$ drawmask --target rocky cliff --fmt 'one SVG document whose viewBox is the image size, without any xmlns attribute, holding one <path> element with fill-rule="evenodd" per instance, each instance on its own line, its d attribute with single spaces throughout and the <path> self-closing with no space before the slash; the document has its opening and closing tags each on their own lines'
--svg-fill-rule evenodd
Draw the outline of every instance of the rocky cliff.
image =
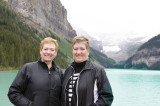
<svg viewBox="0 0 160 106">
<path fill-rule="evenodd" d="M 71 40 L 76 34 L 75 29 L 74 31 L 72 27 L 70 24 L 67 19 L 67 13 L 66 9 L 62 5 L 60 1 L 61 0 L 3 0 L 7 2 L 11 7 L 13 9 L 17 12 L 21 14 L 23 17 L 23 21 L 29 25 L 35 28 L 40 32 L 43 32 L 45 28 L 46 30 L 50 29 L 59 35 L 66 39 Z"/>
<path fill-rule="evenodd" d="M 156 69 L 160 69 L 160 34 L 156 36 L 151 39 L 147 42 L 142 45 L 133 56 L 128 59 L 126 63 L 126 67 L 131 68 L 141 68 Z"/>
</svg>

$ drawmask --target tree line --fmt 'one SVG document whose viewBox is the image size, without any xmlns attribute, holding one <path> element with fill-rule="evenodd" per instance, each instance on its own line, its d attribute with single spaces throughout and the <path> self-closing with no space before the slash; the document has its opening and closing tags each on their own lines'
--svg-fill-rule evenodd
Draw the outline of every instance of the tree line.
<svg viewBox="0 0 160 106">
<path fill-rule="evenodd" d="M 24 64 L 28 62 L 37 61 L 40 57 L 39 49 L 41 38 L 42 40 L 45 36 L 42 36 L 42 34 L 38 33 L 36 29 L 32 28 L 31 28 L 25 24 L 21 21 L 21 17 L 10 8 L 4 1 L 0 0 L 0 43 L 0 70 L 7 69 L 10 67 L 13 69 L 18 69 Z M 60 49 L 58 52 L 58 55 L 55 60 L 56 60 L 56 63 L 62 68 L 63 68 L 67 67 L 70 61 L 69 60 L 65 54 Z M 60 43 L 60 38 L 50 32 L 50 34 L 46 34 L 46 36 L 49 36 L 58 40 L 58 43 Z M 65 63 L 63 62 L 66 61 Z"/>
</svg>

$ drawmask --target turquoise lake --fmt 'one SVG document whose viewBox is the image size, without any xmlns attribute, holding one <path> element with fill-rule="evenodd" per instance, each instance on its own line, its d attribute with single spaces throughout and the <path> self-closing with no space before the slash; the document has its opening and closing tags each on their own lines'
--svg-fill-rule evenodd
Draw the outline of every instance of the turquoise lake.
<svg viewBox="0 0 160 106">
<path fill-rule="evenodd" d="M 160 106 L 160 71 L 153 71 L 135 70 L 129 70 L 111 69 L 107 69 L 106 72 L 109 79 L 110 83 L 111 84 L 114 96 L 114 100 L 112 106 Z M 17 71 L 0 71 L 0 106 L 14 106 L 9 101 L 7 95 L 9 87 L 11 84 L 17 73 Z"/>
</svg>

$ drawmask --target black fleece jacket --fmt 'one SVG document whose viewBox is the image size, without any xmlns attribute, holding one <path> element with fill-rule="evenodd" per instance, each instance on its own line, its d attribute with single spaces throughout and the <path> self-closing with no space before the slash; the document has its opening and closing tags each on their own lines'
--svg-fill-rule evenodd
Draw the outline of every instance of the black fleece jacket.
<svg viewBox="0 0 160 106">
<path fill-rule="evenodd" d="M 96 64 L 95 64 L 89 60 L 87 60 L 85 64 L 85 65 L 80 73 L 79 77 L 77 81 L 77 104 L 79 104 L 75 106 L 111 106 L 113 99 L 113 95 L 111 87 L 109 81 L 103 68 Z M 73 74 L 75 71 L 72 65 L 70 65 L 66 70 L 64 76 L 62 86 L 62 99 L 61 97 L 62 106 L 66 106 L 66 96 L 65 89 L 66 91 L 66 86 L 70 78 Z M 94 104 L 94 85 L 97 80 L 98 96 L 98 98 L 96 102 Z"/>
<path fill-rule="evenodd" d="M 54 63 L 54 60 L 52 63 L 52 68 L 49 70 L 46 64 L 43 62 L 39 60 L 40 61 L 25 64 L 19 71 L 15 79 L 9 89 L 8 96 L 10 100 L 14 105 L 19 106 L 32 106 L 30 105 L 37 106 L 60 106 L 61 85 L 62 78 L 63 76 L 62 72 L 58 66 Z"/>
</svg>

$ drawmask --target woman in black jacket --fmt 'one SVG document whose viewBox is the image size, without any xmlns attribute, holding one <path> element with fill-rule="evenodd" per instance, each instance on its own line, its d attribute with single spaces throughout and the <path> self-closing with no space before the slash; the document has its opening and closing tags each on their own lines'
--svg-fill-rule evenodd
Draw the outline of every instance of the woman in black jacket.
<svg viewBox="0 0 160 106">
<path fill-rule="evenodd" d="M 60 106 L 61 85 L 62 76 L 62 72 L 60 68 L 57 66 L 53 60 L 57 54 L 58 48 L 58 44 L 55 40 L 50 37 L 48 37 L 41 41 L 40 48 L 40 53 L 41 57 L 38 61 L 30 63 L 25 64 L 19 71 L 15 79 L 9 89 L 8 96 L 10 100 L 14 105 L 19 106 Z"/>
<path fill-rule="evenodd" d="M 113 96 L 111 87 L 109 81 L 103 68 L 102 68 L 98 65 L 88 60 L 89 52 L 90 52 L 89 47 L 89 41 L 86 37 L 82 36 L 76 36 L 72 41 L 72 49 L 74 61 L 66 70 L 64 76 L 62 87 L 62 99 L 61 97 L 62 102 L 62 106 L 111 106 L 113 100 Z"/>
</svg>

